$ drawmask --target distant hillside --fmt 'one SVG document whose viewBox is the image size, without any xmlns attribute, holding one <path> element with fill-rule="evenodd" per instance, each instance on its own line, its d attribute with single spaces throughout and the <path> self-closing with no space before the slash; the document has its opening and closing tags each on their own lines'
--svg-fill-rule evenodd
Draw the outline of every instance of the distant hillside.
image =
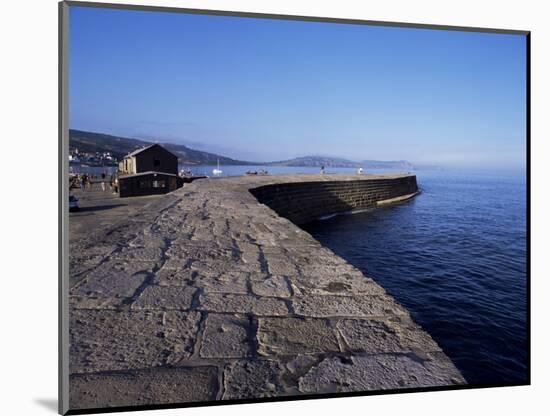
<svg viewBox="0 0 550 416">
<path fill-rule="evenodd" d="M 310 156 L 298 157 L 293 159 L 266 163 L 237 160 L 217 154 L 196 150 L 180 144 L 166 143 L 159 143 L 177 155 L 181 164 L 186 165 L 216 165 L 218 158 L 221 165 L 260 165 L 302 167 L 339 167 L 373 169 L 390 169 L 411 170 L 415 168 L 409 161 L 381 161 L 367 160 L 360 162 L 339 158 L 319 156 Z M 70 148 L 78 148 L 80 152 L 91 153 L 98 153 L 110 152 L 116 159 L 120 160 L 129 153 L 135 150 L 153 143 L 139 139 L 129 138 L 70 129 L 69 134 L 70 138 L 69 142 Z"/>
<path fill-rule="evenodd" d="M 357 168 L 363 166 L 359 163 L 348 160 L 342 158 L 338 158 L 318 156 L 305 156 L 288 160 L 272 162 L 268 163 L 268 165 L 281 166 L 304 167 L 319 167 L 323 166 L 328 167 L 344 167 Z"/>
<path fill-rule="evenodd" d="M 69 132 L 69 146 L 72 148 L 78 148 L 80 152 L 97 153 L 109 152 L 119 160 L 132 151 L 145 146 L 151 145 L 153 143 L 144 140 L 114 136 L 105 134 L 89 132 L 71 129 Z M 221 165 L 251 165 L 251 162 L 237 160 L 224 156 L 192 149 L 184 145 L 169 143 L 159 143 L 163 146 L 177 155 L 181 164 L 186 165 L 216 165 L 218 158 Z"/>
<path fill-rule="evenodd" d="M 70 129 L 69 132 L 69 148 L 77 148 L 82 153 L 110 152 L 115 157 L 120 160 L 127 154 L 134 150 L 152 144 L 142 140 L 126 138 L 103 134 Z"/>
<path fill-rule="evenodd" d="M 395 161 L 384 161 L 368 160 L 364 160 L 362 163 L 363 167 L 367 169 L 396 169 L 411 170 L 415 169 L 415 166 L 409 162 L 405 160 Z"/>
<path fill-rule="evenodd" d="M 402 160 L 403 161 L 384 161 L 366 160 L 361 162 L 357 162 L 341 158 L 337 158 L 320 156 L 305 156 L 283 161 L 272 162 L 268 165 L 282 166 L 305 167 L 319 167 L 323 166 L 328 167 L 336 167 L 357 168 L 361 167 L 365 169 L 398 169 L 411 170 L 415 168 L 410 162 Z"/>
</svg>

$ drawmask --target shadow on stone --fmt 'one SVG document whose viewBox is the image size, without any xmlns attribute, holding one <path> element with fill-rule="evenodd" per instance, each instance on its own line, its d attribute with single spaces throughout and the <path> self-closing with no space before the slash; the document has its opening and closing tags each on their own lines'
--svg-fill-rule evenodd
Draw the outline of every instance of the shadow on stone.
<svg viewBox="0 0 550 416">
<path fill-rule="evenodd" d="M 128 206 L 125 204 L 113 204 L 111 205 L 104 205 L 85 207 L 80 207 L 79 211 L 77 212 L 85 212 L 102 211 L 114 208 Z"/>
</svg>

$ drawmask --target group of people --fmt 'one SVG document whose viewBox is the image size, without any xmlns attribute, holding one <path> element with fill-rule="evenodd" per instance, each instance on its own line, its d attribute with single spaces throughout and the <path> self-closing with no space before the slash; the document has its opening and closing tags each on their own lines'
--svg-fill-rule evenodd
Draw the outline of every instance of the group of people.
<svg viewBox="0 0 550 416">
<path fill-rule="evenodd" d="M 106 188 L 106 184 L 108 181 L 109 188 L 115 192 L 117 191 L 118 180 L 115 175 L 110 175 L 107 182 L 107 173 L 103 172 L 101 175 L 89 174 L 86 173 L 78 174 L 73 178 L 79 185 L 81 190 L 84 191 L 87 189 L 91 189 L 93 183 L 100 183 L 101 188 L 104 193 L 107 189 Z"/>
</svg>

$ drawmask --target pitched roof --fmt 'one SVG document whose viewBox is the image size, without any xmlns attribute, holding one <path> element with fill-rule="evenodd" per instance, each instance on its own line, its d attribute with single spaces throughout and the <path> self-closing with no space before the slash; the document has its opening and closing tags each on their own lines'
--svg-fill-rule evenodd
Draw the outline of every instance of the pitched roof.
<svg viewBox="0 0 550 416">
<path fill-rule="evenodd" d="M 131 152 L 124 157 L 132 157 L 140 153 L 153 147 L 154 146 L 159 145 L 156 143 L 148 146 L 137 149 Z"/>
<path fill-rule="evenodd" d="M 139 154 L 156 146 L 160 147 L 163 150 L 171 155 L 176 158 L 178 158 L 178 155 L 177 155 L 173 152 L 169 150 L 165 147 L 158 143 L 154 143 L 154 144 L 149 145 L 135 150 L 126 155 L 124 158 L 133 157 Z"/>
</svg>

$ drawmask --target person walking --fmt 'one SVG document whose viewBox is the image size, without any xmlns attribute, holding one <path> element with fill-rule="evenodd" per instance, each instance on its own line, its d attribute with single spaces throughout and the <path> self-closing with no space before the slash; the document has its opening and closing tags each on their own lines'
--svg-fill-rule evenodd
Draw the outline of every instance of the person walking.
<svg viewBox="0 0 550 416">
<path fill-rule="evenodd" d="M 83 189 L 84 191 L 87 187 L 88 189 L 89 183 L 89 178 L 87 174 L 84 174 L 82 178 L 83 184 L 83 188 L 85 189 Z"/>
<path fill-rule="evenodd" d="M 103 192 L 105 192 L 106 189 L 105 182 L 106 175 L 104 171 L 101 175 L 101 187 Z"/>
</svg>

